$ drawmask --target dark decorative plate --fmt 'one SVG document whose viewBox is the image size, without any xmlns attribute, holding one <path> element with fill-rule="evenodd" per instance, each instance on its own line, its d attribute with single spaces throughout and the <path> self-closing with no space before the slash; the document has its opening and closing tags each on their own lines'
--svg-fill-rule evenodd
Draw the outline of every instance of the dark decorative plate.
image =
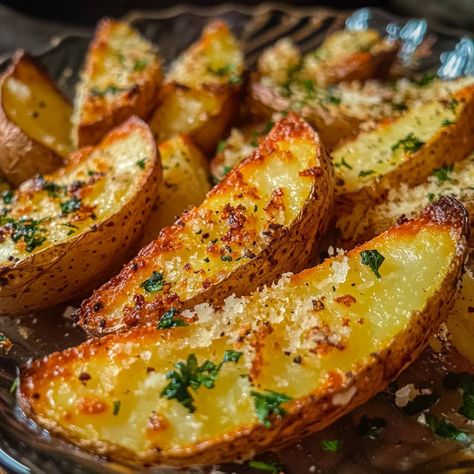
<svg viewBox="0 0 474 474">
<path fill-rule="evenodd" d="M 198 9 L 187 7 L 158 12 L 133 12 L 126 17 L 146 36 L 159 45 L 162 56 L 167 64 L 198 37 L 203 26 L 213 17 L 226 19 L 243 42 L 248 66 L 253 67 L 261 51 L 281 37 L 290 36 L 305 51 L 315 48 L 327 33 L 346 24 L 349 28 L 360 29 L 370 26 L 402 41 L 401 60 L 410 75 L 416 72 L 433 71 L 446 78 L 474 74 L 474 42 L 466 33 L 452 30 L 434 30 L 423 20 L 408 20 L 377 10 L 362 9 L 352 14 L 317 8 L 264 7 L 250 8 L 223 6 L 218 8 Z M 368 474 L 386 472 L 442 472 L 463 473 L 474 472 L 474 455 L 467 455 L 459 444 L 432 435 L 417 420 L 417 416 L 404 416 L 386 393 L 381 395 L 322 432 L 309 437 L 283 450 L 263 456 L 260 460 L 283 467 L 287 474 L 324 473 Z M 0 465 L 10 473 L 96 473 L 169 472 L 162 468 L 148 468 L 113 464 L 104 459 L 86 454 L 62 441 L 55 439 L 24 418 L 15 404 L 11 388 L 18 366 L 31 357 L 37 357 L 79 343 L 85 335 L 65 317 L 65 306 L 19 318 L 0 318 L 0 330 L 15 343 L 8 353 L 0 348 Z M 37 57 L 72 99 L 77 77 L 90 37 L 73 36 L 66 32 L 55 39 L 54 45 Z M 450 370 L 474 370 L 453 351 L 435 352 L 428 348 L 421 358 L 399 378 L 399 386 L 419 381 L 425 387 L 441 392 L 441 378 Z M 378 429 L 378 437 L 365 436 L 356 425 L 362 414 L 386 419 L 386 426 Z M 258 472 L 246 464 L 218 466 L 188 472 L 240 473 Z M 324 451 L 320 441 L 329 439 L 343 442 L 343 448 L 336 453 Z M 0 69 L 6 65 L 8 58 L 0 58 Z M 440 403 L 438 410 L 450 410 L 447 405 Z"/>
</svg>

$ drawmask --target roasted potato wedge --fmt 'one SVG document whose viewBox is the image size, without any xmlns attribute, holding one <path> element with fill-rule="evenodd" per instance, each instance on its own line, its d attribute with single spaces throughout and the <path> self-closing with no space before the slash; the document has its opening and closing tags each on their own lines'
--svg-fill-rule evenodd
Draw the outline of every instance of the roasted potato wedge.
<svg viewBox="0 0 474 474">
<path fill-rule="evenodd" d="M 290 115 L 278 123 L 255 152 L 208 193 L 202 204 L 185 213 L 174 225 L 163 229 L 157 238 L 147 246 L 116 276 L 96 291 L 77 311 L 78 322 L 89 332 L 97 335 L 157 320 L 171 308 L 189 308 L 201 302 L 221 303 L 230 294 L 246 294 L 261 285 L 270 283 L 286 271 L 304 268 L 310 260 L 315 243 L 326 229 L 333 198 L 333 169 L 317 135 L 307 123 L 295 115 Z"/>
<path fill-rule="evenodd" d="M 160 94 L 160 102 L 151 119 L 150 126 L 158 140 L 162 141 L 178 133 L 186 133 L 206 153 L 213 153 L 217 143 L 227 132 L 238 111 L 239 103 L 238 97 L 241 86 L 244 66 L 242 48 L 225 23 L 220 21 L 214 21 L 206 27 L 198 41 L 192 45 L 175 61 L 166 77 L 165 85 Z"/>
<path fill-rule="evenodd" d="M 435 169 L 426 182 L 414 187 L 410 187 L 403 183 L 399 186 L 391 188 L 382 202 L 373 207 L 367 206 L 367 203 L 358 203 L 346 213 L 339 216 L 336 226 L 340 232 L 340 238 L 339 247 L 350 248 L 359 243 L 369 239 L 387 229 L 396 223 L 399 218 L 412 218 L 426 205 L 442 196 L 452 196 L 459 200 L 467 209 L 470 215 L 474 216 L 474 151 L 462 161 Z"/>
<path fill-rule="evenodd" d="M 3 175 L 15 186 L 37 174 L 47 174 L 54 171 L 63 164 L 63 160 L 72 149 L 69 135 L 72 109 L 67 99 L 58 89 L 44 70 L 38 66 L 30 56 L 23 51 L 16 51 L 10 65 L 0 79 L 0 169 Z"/>
<path fill-rule="evenodd" d="M 229 297 L 221 310 L 204 304 L 189 312 L 168 314 L 166 330 L 149 326 L 91 341 L 32 363 L 22 370 L 19 401 L 28 414 L 42 426 L 83 448 L 121 461 L 160 462 L 169 465 L 210 464 L 244 459 L 266 449 L 276 449 L 304 435 L 323 428 L 379 392 L 421 353 L 431 332 L 439 326 L 453 301 L 466 252 L 467 213 L 460 203 L 451 198 L 443 198 L 414 220 L 393 228 L 362 246 L 296 275 L 283 277 L 278 284 L 243 298 Z"/>
<path fill-rule="evenodd" d="M 409 110 L 399 118 L 379 124 L 373 131 L 361 133 L 357 138 L 342 145 L 332 152 L 333 163 L 336 168 L 336 192 L 339 196 L 339 200 L 350 212 L 356 202 L 371 202 L 375 202 L 391 188 L 403 182 L 410 186 L 422 183 L 436 169 L 463 159 L 474 147 L 474 84 L 453 93 L 449 99 L 433 100 Z"/>
<path fill-rule="evenodd" d="M 72 136 L 73 143 L 78 147 L 95 144 L 111 129 L 133 115 L 147 119 L 156 104 L 156 99 L 162 80 L 162 72 L 159 58 L 153 45 L 126 23 L 105 18 L 99 23 L 88 52 L 77 90 L 74 106 Z"/>
<path fill-rule="evenodd" d="M 171 225 L 185 210 L 201 204 L 210 188 L 209 173 L 209 167 L 206 159 L 201 152 L 186 135 L 178 135 L 160 144 L 158 148 L 160 153 L 163 172 L 163 179 L 158 191 L 158 196 L 149 219 L 145 227 L 143 236 L 140 247 L 145 246 L 158 236 L 159 232 L 163 227 Z"/>
<path fill-rule="evenodd" d="M 0 315 L 11 315 L 48 307 L 89 291 L 105 280 L 127 258 L 140 235 L 151 209 L 161 175 L 160 164 L 156 157 L 156 145 L 148 126 L 137 118 L 132 118 L 108 134 L 96 148 L 85 148 L 71 155 L 66 166 L 51 175 L 39 176 L 24 183 L 11 196 L 0 217 Z"/>
</svg>

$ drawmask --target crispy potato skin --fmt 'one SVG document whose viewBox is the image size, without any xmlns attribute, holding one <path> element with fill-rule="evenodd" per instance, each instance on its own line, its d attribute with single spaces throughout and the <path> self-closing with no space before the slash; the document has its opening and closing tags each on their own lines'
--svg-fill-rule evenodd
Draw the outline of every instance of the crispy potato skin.
<svg viewBox="0 0 474 474">
<path fill-rule="evenodd" d="M 85 67 L 81 75 L 81 80 L 77 90 L 86 89 L 78 94 L 88 94 L 83 104 L 75 103 L 75 121 L 72 133 L 73 141 L 78 148 L 95 144 L 110 130 L 121 123 L 129 117 L 135 115 L 143 119 L 147 119 L 156 104 L 156 100 L 163 77 L 160 63 L 157 57 L 149 60 L 144 69 L 133 74 L 133 84 L 129 90 L 117 93 L 113 99 L 109 101 L 105 96 L 94 96 L 89 94 L 90 78 L 104 66 L 104 55 L 106 55 L 110 38 L 123 23 L 106 18 L 100 21 L 86 57 Z M 115 81 L 113 76 L 111 82 Z M 139 34 L 132 30 L 134 34 Z"/>
<path fill-rule="evenodd" d="M 135 116 L 109 133 L 97 148 L 106 151 L 107 147 L 131 133 L 140 133 L 144 142 L 152 153 L 145 171 L 137 176 L 133 196 L 116 212 L 102 222 L 98 221 L 90 229 L 69 238 L 59 243 L 48 246 L 16 262 L 0 267 L 0 315 L 12 315 L 45 308 L 86 293 L 99 285 L 127 259 L 134 250 L 134 245 L 141 235 L 143 228 L 149 215 L 161 176 L 161 167 L 156 155 L 156 146 L 152 135 L 147 125 Z M 74 169 L 80 163 L 86 162 L 95 149 L 88 147 L 71 155 L 68 164 L 54 175 L 48 176 L 53 182 L 63 174 Z"/>
<path fill-rule="evenodd" d="M 110 335 L 98 340 L 90 340 L 81 345 L 30 363 L 22 369 L 19 398 L 22 408 L 36 421 L 56 434 L 65 438 L 82 448 L 122 461 L 148 462 L 184 466 L 220 463 L 237 459 L 242 460 L 266 449 L 277 449 L 303 436 L 324 428 L 373 396 L 384 387 L 418 356 L 426 344 L 429 334 L 436 329 L 445 316 L 454 298 L 467 249 L 468 217 L 466 211 L 459 202 L 451 198 L 442 198 L 439 202 L 427 208 L 419 218 L 391 229 L 372 241 L 347 253 L 348 260 L 357 259 L 361 251 L 375 248 L 386 239 L 412 237 L 426 230 L 435 235 L 449 235 L 454 245 L 440 280 L 421 310 L 412 312 L 405 327 L 401 327 L 381 350 L 355 363 L 355 369 L 348 373 L 335 370 L 329 373 L 328 379 L 307 395 L 292 401 L 287 407 L 287 414 L 282 417 L 274 417 L 270 428 L 264 428 L 260 423 L 251 423 L 220 434 L 186 447 L 178 447 L 168 450 L 152 449 L 140 453 L 99 440 L 85 439 L 70 433 L 67 423 L 62 425 L 42 415 L 41 406 L 49 381 L 58 376 L 70 382 L 77 376 L 77 362 L 103 357 L 111 350 L 118 355 L 117 348 L 132 342 L 140 347 L 148 347 L 154 343 L 169 346 L 177 346 L 193 329 L 194 325 L 184 328 L 159 331 L 152 327 L 139 327 L 129 332 Z M 311 279 L 313 269 L 309 269 L 291 277 L 291 283 L 295 288 Z M 124 353 L 125 361 L 136 356 Z"/>
<path fill-rule="evenodd" d="M 22 129 L 20 125 L 15 123 L 10 120 L 2 104 L 2 95 L 0 91 L 0 169 L 10 183 L 16 186 L 37 174 L 50 174 L 63 164 L 63 158 L 53 150 L 28 136 Z M 19 50 L 14 55 L 10 65 L 0 79 L 0 89 L 7 78 L 14 77 L 18 74 L 27 78 L 30 70 L 35 75 L 41 75 L 44 81 L 50 82 L 61 98 L 68 104 L 67 100 L 47 75 L 33 60 L 25 51 Z"/>
<path fill-rule="evenodd" d="M 333 170 L 324 149 L 312 128 L 296 115 L 291 114 L 276 125 L 267 138 L 253 154 L 209 192 L 203 204 L 187 212 L 172 226 L 163 229 L 157 238 L 147 246 L 116 276 L 96 291 L 81 307 L 77 313 L 78 322 L 91 334 L 97 335 L 156 320 L 170 307 L 189 308 L 204 301 L 218 304 L 231 294 L 243 295 L 263 284 L 269 283 L 284 272 L 301 270 L 310 261 L 315 242 L 322 234 L 326 228 L 332 202 L 334 181 Z M 211 257 L 210 271 L 198 276 L 190 275 L 191 267 L 185 267 L 182 276 L 185 286 L 181 287 L 181 282 L 171 283 L 165 291 L 157 293 L 149 302 L 142 301 L 143 296 L 136 295 L 134 306 L 123 302 L 123 293 L 137 292 L 138 274 L 144 281 L 154 269 L 153 262 L 164 262 L 183 254 L 185 259 L 190 258 L 181 247 L 186 232 L 199 224 L 203 215 L 211 213 L 217 202 L 217 215 L 228 216 L 223 220 L 219 219 L 223 226 L 215 236 L 230 248 L 245 253 L 255 249 L 243 262 L 231 270 L 223 269 L 216 272 L 214 243 L 209 241 L 209 234 L 186 244 L 194 252 L 202 253 L 200 258 Z M 249 184 L 244 178 L 257 179 L 260 174 L 277 173 L 272 167 L 280 165 L 272 156 L 285 141 L 296 144 L 301 140 L 311 144 L 316 153 L 304 162 L 291 152 L 287 152 L 289 165 L 293 162 L 299 167 L 299 179 L 304 183 L 303 177 L 311 183 L 305 192 L 309 193 L 294 219 L 283 225 L 276 222 L 272 216 L 280 213 L 280 199 L 284 198 L 279 187 L 273 189 L 268 204 L 259 201 L 258 189 Z M 253 216 L 257 209 L 255 202 L 259 203 L 259 211 L 263 211 L 264 227 L 259 231 Z M 250 199 L 246 207 L 240 208 L 240 199 Z M 184 292 L 191 288 L 187 297 L 180 297 L 177 291 Z M 212 223 L 209 229 L 212 237 L 215 231 Z M 232 204 L 225 204 L 227 199 L 231 199 Z"/>
</svg>

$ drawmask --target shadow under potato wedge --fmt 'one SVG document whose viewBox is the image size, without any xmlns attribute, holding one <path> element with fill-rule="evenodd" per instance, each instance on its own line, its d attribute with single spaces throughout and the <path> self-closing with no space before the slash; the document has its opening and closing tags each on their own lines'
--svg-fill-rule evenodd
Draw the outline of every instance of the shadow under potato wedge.
<svg viewBox="0 0 474 474">
<path fill-rule="evenodd" d="M 147 326 L 89 341 L 81 345 L 30 363 L 22 371 L 18 399 L 25 412 L 43 427 L 82 448 L 118 461 L 156 463 L 185 466 L 218 463 L 245 459 L 265 450 L 278 448 L 307 434 L 322 429 L 384 389 L 423 349 L 431 332 L 443 321 L 454 298 L 467 249 L 468 215 L 458 201 L 446 197 L 430 206 L 416 219 L 394 227 L 363 245 L 296 275 L 284 275 L 279 283 L 242 298 L 229 297 L 221 309 L 203 303 L 193 310 L 172 314 L 165 329 Z"/>
<path fill-rule="evenodd" d="M 110 130 L 134 114 L 143 119 L 148 119 L 155 105 L 162 78 L 161 64 L 155 47 L 127 23 L 106 18 L 100 21 L 86 56 L 85 62 L 76 91 L 73 116 L 72 141 L 76 147 L 94 145 Z"/>
<path fill-rule="evenodd" d="M 226 133 L 238 114 L 240 89 L 243 81 L 244 59 L 241 45 L 233 35 L 227 24 L 221 21 L 212 21 L 203 31 L 201 37 L 177 58 L 166 77 L 164 85 L 159 94 L 159 103 L 150 121 L 152 131 L 160 142 L 178 133 L 186 133 L 204 153 L 209 154 L 214 151 L 217 143 Z"/>
<path fill-rule="evenodd" d="M 20 50 L 15 53 L 10 65 L 0 78 L 0 169 L 2 173 L 12 185 L 16 186 L 37 174 L 49 174 L 61 166 L 72 148 L 70 137 L 72 107 L 66 98 L 43 69 L 26 53 Z"/>
<path fill-rule="evenodd" d="M 151 209 L 161 177 L 161 167 L 156 155 L 156 145 L 148 126 L 139 119 L 133 117 L 107 135 L 96 148 L 85 148 L 68 156 L 68 164 L 51 175 L 39 176 L 23 183 L 18 189 L 8 195 L 8 200 L 3 196 L 4 208 L 0 216 L 0 315 L 5 316 L 46 308 L 84 294 L 101 283 L 120 267 L 133 251 Z"/>
<path fill-rule="evenodd" d="M 98 335 L 150 322 L 156 322 L 170 309 L 188 308 L 205 301 L 220 304 L 230 293 L 245 294 L 264 284 L 270 283 L 284 272 L 301 270 L 310 262 L 316 242 L 324 233 L 331 213 L 334 183 L 333 169 L 318 136 L 310 126 L 296 115 L 292 114 L 276 124 L 260 147 L 209 192 L 202 204 L 186 212 L 172 226 L 164 228 L 156 239 L 148 245 L 118 274 L 96 291 L 76 312 L 77 322 L 91 334 Z"/>
</svg>

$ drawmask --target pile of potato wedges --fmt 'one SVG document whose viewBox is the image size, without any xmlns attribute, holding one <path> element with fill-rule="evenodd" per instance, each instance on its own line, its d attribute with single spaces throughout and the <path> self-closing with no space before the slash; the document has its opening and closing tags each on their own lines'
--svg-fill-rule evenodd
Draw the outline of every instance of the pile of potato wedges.
<svg viewBox="0 0 474 474">
<path fill-rule="evenodd" d="M 211 21 L 198 39 L 164 71 L 158 48 L 127 23 L 106 18 L 99 23 L 86 56 L 72 106 L 35 58 L 19 50 L 0 79 L 0 316 L 14 316 L 43 310 L 75 298 L 84 298 L 73 317 L 89 336 L 85 343 L 28 363 L 22 368 L 16 398 L 26 415 L 53 434 L 87 451 L 121 462 L 181 466 L 206 465 L 248 459 L 263 451 L 276 449 L 330 424 L 381 391 L 418 357 L 433 333 L 446 321 L 451 343 L 469 359 L 474 330 L 466 315 L 466 301 L 472 301 L 468 256 L 471 250 L 469 214 L 474 208 L 474 76 L 444 81 L 433 75 L 411 78 L 396 76 L 399 44 L 375 31 L 333 30 L 316 50 L 304 53 L 289 39 L 282 39 L 263 52 L 254 71 L 247 68 L 242 45 L 225 22 Z"/>
</svg>

